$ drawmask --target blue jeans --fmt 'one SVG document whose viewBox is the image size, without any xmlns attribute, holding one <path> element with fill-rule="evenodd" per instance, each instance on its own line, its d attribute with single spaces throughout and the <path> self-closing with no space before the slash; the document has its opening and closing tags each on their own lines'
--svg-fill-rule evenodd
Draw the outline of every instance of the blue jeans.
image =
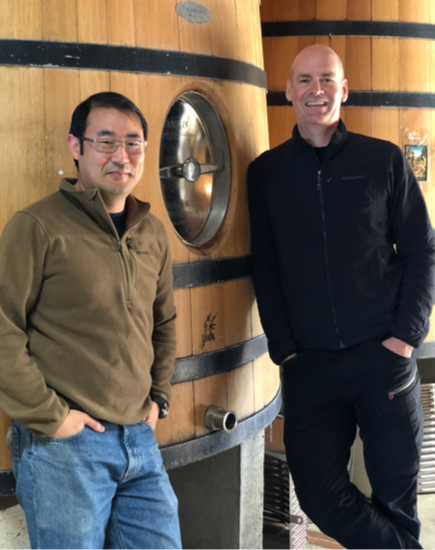
<svg viewBox="0 0 435 550">
<path fill-rule="evenodd" d="M 288 462 L 298 498 L 302 508 L 324 533 L 334 538 L 347 548 L 421 548 L 419 541 L 420 523 L 417 516 L 417 480 L 422 443 L 423 419 L 420 395 L 420 384 L 415 357 L 408 359 L 398 356 L 381 345 L 380 341 L 373 340 L 341 351 L 305 351 L 283 364 L 284 421 L 284 438 Z M 358 424 L 363 444 L 366 469 L 372 488 L 371 502 L 350 482 L 347 467 Z"/>
<path fill-rule="evenodd" d="M 181 548 L 180 532 L 177 509 L 178 503 L 167 476 L 152 429 L 144 422 L 133 425 L 117 425 L 102 421 L 105 428 L 105 433 L 97 433 L 86 426 L 74 436 L 56 439 L 35 437 L 21 424 L 13 421 L 12 450 L 14 474 L 17 481 L 16 492 L 18 500 L 24 510 L 32 548 Z"/>
</svg>

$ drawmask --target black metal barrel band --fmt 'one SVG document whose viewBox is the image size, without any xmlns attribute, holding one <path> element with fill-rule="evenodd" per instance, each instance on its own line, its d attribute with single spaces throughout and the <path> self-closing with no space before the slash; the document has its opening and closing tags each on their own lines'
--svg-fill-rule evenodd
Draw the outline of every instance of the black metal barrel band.
<svg viewBox="0 0 435 550">
<path fill-rule="evenodd" d="M 186 76 L 231 81 L 256 86 L 266 90 L 266 76 L 263 70 L 251 64 L 232 59 L 175 51 L 97 44 L 39 41 L 34 40 L 0 39 L 0 65 L 85 69 L 158 74 L 172 76 Z"/>
</svg>

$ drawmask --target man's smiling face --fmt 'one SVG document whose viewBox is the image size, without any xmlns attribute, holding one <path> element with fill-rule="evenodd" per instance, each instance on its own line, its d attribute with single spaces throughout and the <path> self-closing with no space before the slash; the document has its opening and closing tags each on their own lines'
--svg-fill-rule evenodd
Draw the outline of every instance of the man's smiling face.
<svg viewBox="0 0 435 550">
<path fill-rule="evenodd" d="M 314 126 L 320 126 L 326 129 L 336 126 L 339 120 L 341 103 L 347 99 L 348 93 L 348 85 L 344 77 L 342 64 L 338 56 L 329 48 L 319 45 L 307 48 L 298 54 L 293 62 L 290 79 L 287 81 L 286 94 L 287 99 L 293 102 L 299 130 L 302 135 L 310 132 Z"/>
<path fill-rule="evenodd" d="M 96 150 L 94 144 L 84 141 L 81 155 L 80 139 L 70 134 L 68 140 L 70 148 L 74 158 L 79 161 L 79 178 L 76 184 L 77 190 L 95 189 L 99 190 L 109 212 L 122 211 L 125 203 L 125 199 L 132 191 L 142 176 L 144 164 L 144 152 L 130 156 L 121 144 L 114 153 L 101 153 Z M 90 110 L 84 137 L 91 139 L 100 138 L 123 140 L 144 140 L 143 130 L 138 116 L 134 113 L 129 113 L 110 108 L 98 108 Z"/>
</svg>

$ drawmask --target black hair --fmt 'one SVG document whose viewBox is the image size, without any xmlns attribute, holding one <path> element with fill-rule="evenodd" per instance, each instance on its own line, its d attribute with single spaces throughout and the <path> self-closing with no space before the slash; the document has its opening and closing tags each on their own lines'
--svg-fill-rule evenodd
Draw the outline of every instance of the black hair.
<svg viewBox="0 0 435 550">
<path fill-rule="evenodd" d="M 108 108 L 115 109 L 122 112 L 129 113 L 135 113 L 139 118 L 143 130 L 144 140 L 147 140 L 148 130 L 148 125 L 141 111 L 133 102 L 123 95 L 113 92 L 101 92 L 91 96 L 77 106 L 73 113 L 69 133 L 78 138 L 83 137 L 85 131 L 87 126 L 87 119 L 92 109 L 99 108 Z M 83 154 L 83 143 L 81 140 L 80 147 L 80 154 Z M 77 169 L 78 167 L 78 160 L 73 159 Z"/>
</svg>

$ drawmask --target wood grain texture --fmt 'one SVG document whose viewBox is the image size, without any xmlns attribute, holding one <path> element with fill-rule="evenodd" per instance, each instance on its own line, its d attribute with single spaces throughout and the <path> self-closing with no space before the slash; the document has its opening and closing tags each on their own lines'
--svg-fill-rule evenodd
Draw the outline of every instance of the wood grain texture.
<svg viewBox="0 0 435 550">
<path fill-rule="evenodd" d="M 296 37 L 277 37 L 275 38 L 265 38 L 263 43 L 265 58 L 265 70 L 267 75 L 268 89 L 271 91 L 278 91 L 285 90 L 286 82 L 289 77 L 291 62 L 300 50 L 299 41 L 301 40 Z"/>
<path fill-rule="evenodd" d="M 273 21 L 295 21 L 300 19 L 301 0 L 298 0 L 281 2 L 278 0 L 274 0 L 273 5 Z"/>
<path fill-rule="evenodd" d="M 342 20 L 346 18 L 347 10 L 347 0 L 317 0 L 317 11 L 316 15 L 318 20 Z"/>
<path fill-rule="evenodd" d="M 347 37 L 339 36 L 333 36 L 329 44 L 328 45 L 338 54 L 342 61 L 344 69 L 346 67 L 347 59 Z M 345 76 L 347 77 L 347 73 Z"/>
<path fill-rule="evenodd" d="M 195 437 L 199 437 L 211 432 L 206 426 L 204 420 L 206 411 L 212 404 L 228 410 L 227 381 L 227 373 L 222 373 L 213 377 L 197 380 L 193 382 L 194 388 L 194 429 Z"/>
<path fill-rule="evenodd" d="M 260 10 L 259 6 L 255 6 L 251 11 L 252 22 L 253 26 L 253 39 L 256 45 L 255 50 L 256 54 L 256 58 L 253 63 L 260 68 L 264 68 L 262 44 L 261 25 Z M 244 47 L 241 44 L 240 48 Z"/>
<path fill-rule="evenodd" d="M 2 0 L 1 5 L 0 30 L 0 37 L 7 39 L 17 39 L 38 40 L 42 40 L 42 19 L 41 0 Z"/>
<path fill-rule="evenodd" d="M 109 86 L 110 90 L 124 95 L 133 101 L 137 106 L 140 100 L 139 95 L 139 84 L 138 80 L 139 76 L 138 74 L 122 72 L 116 72 L 114 71 L 109 73 Z M 141 106 L 141 110 L 145 112 L 149 106 L 147 104 Z"/>
<path fill-rule="evenodd" d="M 271 402 L 277 393 L 280 381 L 279 367 L 272 362 L 267 353 L 254 361 L 254 383 L 255 393 L 254 397 L 255 401 L 255 410 L 258 411 Z"/>
<path fill-rule="evenodd" d="M 263 67 L 263 61 L 261 33 L 259 10 L 259 6 L 253 3 L 241 2 L 235 2 L 235 34 L 237 38 L 237 49 L 231 55 L 241 61 L 252 64 L 261 68 Z"/>
<path fill-rule="evenodd" d="M 299 0 L 300 4 L 300 20 L 312 20 L 316 19 L 317 0 Z M 277 2 L 280 0 L 276 0 Z"/>
<path fill-rule="evenodd" d="M 177 344 L 176 357 L 184 357 L 192 355 L 192 325 L 191 302 L 191 289 L 187 288 L 188 289 L 179 289 L 174 292 L 174 301 L 177 313 L 176 324 Z"/>
<path fill-rule="evenodd" d="M 371 90 L 372 84 L 372 61 L 371 38 L 367 37 L 346 37 L 346 44 L 345 72 L 351 90 Z"/>
<path fill-rule="evenodd" d="M 95 94 L 98 93 L 110 91 L 110 73 L 103 71 L 80 71 L 79 85 L 80 87 L 80 97 L 79 101 L 82 101 Z"/>
<path fill-rule="evenodd" d="M 0 187 L 0 231 L 13 214 L 17 210 L 55 190 L 56 185 L 46 180 L 46 163 L 45 152 L 47 145 L 45 125 L 44 79 L 42 70 L 33 68 L 0 67 L 0 79 L 2 83 L 2 93 L 0 99 L 0 131 L 4 139 L 0 140 L 0 156 L 3 165 L 4 173 Z"/>
<path fill-rule="evenodd" d="M 373 20 L 386 21 L 399 21 L 399 0 L 372 0 L 372 6 Z"/>
<path fill-rule="evenodd" d="M 107 19 L 106 0 L 77 0 L 78 16 L 78 38 L 80 42 L 89 43 L 107 43 L 108 39 L 107 26 Z"/>
<path fill-rule="evenodd" d="M 274 16 L 273 18 L 274 10 L 274 0 L 263 0 L 261 1 L 260 10 L 260 16 L 262 21 L 266 22 L 270 22 L 274 21 Z"/>
<path fill-rule="evenodd" d="M 433 0 L 399 0 L 399 20 L 402 21 L 407 22 L 430 23 L 430 7 L 433 3 Z"/>
<path fill-rule="evenodd" d="M 135 25 L 136 16 L 134 10 L 134 4 L 133 0 L 123 0 L 121 4 L 118 0 L 106 0 L 107 18 L 107 32 L 108 42 L 113 45 L 130 46 L 136 46 Z"/>
<path fill-rule="evenodd" d="M 399 60 L 400 55 L 399 42 L 399 38 L 378 38 L 374 37 L 372 41 L 372 89 L 375 91 L 395 91 L 399 90 L 399 80 L 401 77 L 401 70 Z"/>
<path fill-rule="evenodd" d="M 293 129 L 296 123 L 296 119 L 293 108 L 285 107 L 268 107 L 268 113 L 269 129 L 270 147 L 272 148 L 291 138 Z"/>
<path fill-rule="evenodd" d="M 45 119 L 45 150 L 46 178 L 51 184 L 53 191 L 57 189 L 61 177 L 76 177 L 76 170 L 69 151 L 66 140 L 68 135 L 72 112 L 84 97 L 80 96 L 80 72 L 76 70 L 50 69 L 43 69 L 45 85 L 44 89 Z"/>
<path fill-rule="evenodd" d="M 170 404 L 170 411 L 168 417 L 157 422 L 155 433 L 158 444 L 162 446 L 173 445 L 194 438 L 194 407 L 193 382 L 187 382 L 173 386 Z"/>
<path fill-rule="evenodd" d="M 252 303 L 251 312 L 251 316 L 252 336 L 253 338 L 259 336 L 263 333 L 260 317 L 256 301 L 255 300 L 255 293 L 254 286 L 252 280 L 250 282 L 250 287 L 251 305 Z"/>
<path fill-rule="evenodd" d="M 400 144 L 399 135 L 399 108 L 394 108 L 384 109 L 374 108 L 372 111 L 372 136 L 381 139 L 390 141 L 396 144 Z"/>
<path fill-rule="evenodd" d="M 346 126 L 349 131 L 366 135 L 372 135 L 372 108 L 355 108 L 347 107 L 346 110 Z"/>
<path fill-rule="evenodd" d="M 430 57 L 430 89 L 431 93 L 435 93 L 435 41 L 430 41 L 429 43 Z"/>
<path fill-rule="evenodd" d="M 258 150 L 264 151 L 268 147 L 266 97 L 264 91 L 258 88 L 231 83 L 226 83 L 215 88 L 215 93 L 211 100 L 220 116 L 226 133 L 231 153 L 231 177 L 230 200 L 225 219 L 217 236 L 215 243 L 208 248 L 208 257 L 213 258 L 237 256 L 243 256 L 250 253 L 249 215 L 248 210 L 246 187 L 246 173 L 249 164 L 257 154 Z M 236 118 L 233 113 L 238 113 Z"/>
<path fill-rule="evenodd" d="M 178 51 L 180 47 L 178 23 L 178 17 L 175 10 L 178 0 L 168 0 L 156 2 L 152 1 L 133 0 L 134 4 L 135 23 L 136 45 L 139 47 Z"/>
<path fill-rule="evenodd" d="M 58 0 L 42 0 L 42 39 L 48 41 L 76 42 L 78 39 L 78 13 L 77 0 L 60 1 Z"/>
<path fill-rule="evenodd" d="M 431 80 L 430 49 L 428 40 L 414 39 L 400 39 L 399 44 L 400 76 L 399 83 L 399 91 L 412 92 L 429 92 L 431 87 Z"/>
<path fill-rule="evenodd" d="M 238 419 L 242 420 L 251 415 L 254 410 L 254 386 L 253 363 L 251 362 L 237 369 L 227 373 L 227 404 L 228 410 L 232 410 L 236 412 Z"/>
<path fill-rule="evenodd" d="M 218 4 L 213 0 L 205 0 L 204 5 L 208 6 L 212 14 L 211 36 L 212 48 L 212 55 L 219 57 L 239 59 L 244 60 L 244 52 L 239 49 L 239 44 L 237 22 L 235 3 L 233 0 L 221 0 Z M 250 44 L 248 52 L 252 50 L 254 45 Z"/>
<path fill-rule="evenodd" d="M 347 20 L 365 20 L 369 21 L 372 17 L 372 0 L 361 0 L 357 1 L 347 1 Z"/>
<path fill-rule="evenodd" d="M 252 330 L 250 317 L 251 303 L 250 285 L 248 278 L 195 288 L 191 289 L 192 317 L 192 343 L 194 355 L 227 347 L 251 338 Z M 210 329 L 212 323 L 214 328 Z"/>
</svg>

